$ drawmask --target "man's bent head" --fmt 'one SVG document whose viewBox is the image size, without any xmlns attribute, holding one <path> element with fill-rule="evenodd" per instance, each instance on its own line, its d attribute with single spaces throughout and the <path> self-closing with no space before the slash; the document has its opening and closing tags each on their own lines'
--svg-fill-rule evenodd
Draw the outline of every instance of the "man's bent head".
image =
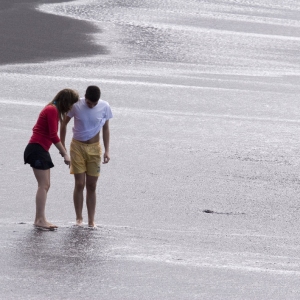
<svg viewBox="0 0 300 300">
<path fill-rule="evenodd" d="M 97 86 L 88 86 L 86 90 L 85 98 L 92 102 L 98 102 L 100 98 L 101 94 L 100 88 Z"/>
</svg>

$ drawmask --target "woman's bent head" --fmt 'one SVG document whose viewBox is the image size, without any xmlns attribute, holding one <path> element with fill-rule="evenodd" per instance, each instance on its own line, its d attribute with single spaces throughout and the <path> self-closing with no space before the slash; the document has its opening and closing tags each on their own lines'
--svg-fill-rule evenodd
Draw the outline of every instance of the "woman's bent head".
<svg viewBox="0 0 300 300">
<path fill-rule="evenodd" d="M 65 114 L 71 109 L 74 103 L 76 103 L 79 99 L 79 95 L 75 90 L 69 89 L 68 90 L 67 88 L 60 91 L 49 104 L 52 104 L 56 106 L 59 112 L 60 119 L 62 119 Z"/>
</svg>

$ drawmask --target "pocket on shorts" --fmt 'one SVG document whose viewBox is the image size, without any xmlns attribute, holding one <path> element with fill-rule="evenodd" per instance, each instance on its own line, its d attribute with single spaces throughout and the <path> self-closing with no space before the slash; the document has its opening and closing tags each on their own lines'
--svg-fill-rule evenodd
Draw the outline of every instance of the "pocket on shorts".
<svg viewBox="0 0 300 300">
<path fill-rule="evenodd" d="M 88 155 L 93 156 L 99 156 L 100 158 L 101 154 L 101 149 L 100 145 L 92 145 L 94 146 L 89 146 L 87 150 L 88 154 Z"/>
</svg>

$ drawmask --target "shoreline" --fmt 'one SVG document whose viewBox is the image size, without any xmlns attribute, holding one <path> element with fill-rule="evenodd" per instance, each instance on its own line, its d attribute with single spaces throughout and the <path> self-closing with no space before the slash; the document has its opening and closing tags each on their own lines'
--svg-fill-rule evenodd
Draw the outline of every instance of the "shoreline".
<svg viewBox="0 0 300 300">
<path fill-rule="evenodd" d="M 20 63 L 37 62 L 68 58 L 74 58 L 82 56 L 88 56 L 108 53 L 104 46 L 96 45 L 90 38 L 88 34 L 98 32 L 96 26 L 87 22 L 66 17 L 48 14 L 38 11 L 34 8 L 37 4 L 48 3 L 57 3 L 68 2 L 72 0 L 62 1 L 53 0 L 49 1 L 30 0 L 23 4 L 16 0 L 4 0 L 0 5 L 0 35 L 1 39 L 0 48 L 0 65 Z"/>
</svg>

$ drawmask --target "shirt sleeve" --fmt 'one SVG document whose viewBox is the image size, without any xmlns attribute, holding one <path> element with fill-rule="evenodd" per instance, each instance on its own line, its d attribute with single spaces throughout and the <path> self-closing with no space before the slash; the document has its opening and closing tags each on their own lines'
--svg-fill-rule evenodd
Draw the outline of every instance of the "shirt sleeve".
<svg viewBox="0 0 300 300">
<path fill-rule="evenodd" d="M 49 105 L 48 109 L 47 110 L 47 119 L 48 127 L 49 137 L 53 144 L 60 142 L 60 138 L 59 138 L 57 133 L 58 131 L 58 111 L 56 107 L 52 106 Z"/>
<path fill-rule="evenodd" d="M 71 109 L 71 110 L 68 111 L 67 116 L 71 118 L 74 117 L 74 105 Z"/>
<path fill-rule="evenodd" d="M 106 120 L 108 120 L 114 117 L 113 116 L 111 109 L 109 105 L 107 105 L 106 112 Z"/>
</svg>

